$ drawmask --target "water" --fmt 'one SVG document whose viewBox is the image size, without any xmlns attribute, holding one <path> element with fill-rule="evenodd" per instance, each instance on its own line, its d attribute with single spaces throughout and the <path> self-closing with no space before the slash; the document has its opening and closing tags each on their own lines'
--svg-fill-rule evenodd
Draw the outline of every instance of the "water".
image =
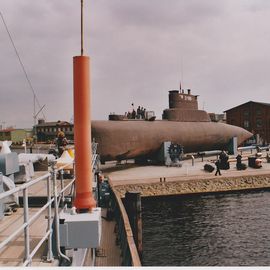
<svg viewBox="0 0 270 270">
<path fill-rule="evenodd" d="M 169 198 L 147 199 L 142 202 L 143 231 L 143 266 L 270 266 L 270 191 L 258 191 L 258 192 L 244 193 L 177 197 Z"/>
</svg>

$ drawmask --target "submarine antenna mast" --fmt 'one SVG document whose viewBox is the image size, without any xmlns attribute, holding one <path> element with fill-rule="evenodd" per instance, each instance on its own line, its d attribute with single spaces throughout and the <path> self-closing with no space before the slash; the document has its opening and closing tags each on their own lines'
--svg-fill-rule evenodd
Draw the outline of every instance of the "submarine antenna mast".
<svg viewBox="0 0 270 270">
<path fill-rule="evenodd" d="M 183 57 L 181 57 L 181 68 L 180 73 L 181 71 L 180 78 L 181 78 L 180 83 L 180 92 L 182 92 L 182 89 L 183 85 L 182 85 L 184 80 L 183 69 Z"/>
<path fill-rule="evenodd" d="M 91 165 L 92 161 L 91 134 L 90 99 L 91 95 L 90 84 L 90 58 L 84 55 L 83 40 L 83 0 L 81 0 L 81 55 L 73 57 L 73 80 L 74 112 L 74 136 L 76 161 L 75 165 L 76 177 L 76 192 L 74 204 L 78 212 L 91 212 L 96 205 L 96 201 L 93 197 L 92 190 L 92 170 Z"/>
<path fill-rule="evenodd" d="M 84 38 L 83 32 L 84 28 L 83 30 L 83 0 L 81 0 L 81 55 L 82 57 L 84 52 L 83 45 L 83 36 Z"/>
</svg>

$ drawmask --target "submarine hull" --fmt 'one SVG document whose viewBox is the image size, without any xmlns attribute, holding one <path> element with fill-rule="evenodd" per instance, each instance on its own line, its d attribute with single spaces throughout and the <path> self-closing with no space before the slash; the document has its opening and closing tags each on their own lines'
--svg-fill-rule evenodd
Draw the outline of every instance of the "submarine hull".
<svg viewBox="0 0 270 270">
<path fill-rule="evenodd" d="M 162 120 L 158 121 L 152 121 L 129 120 L 127 121 L 92 121 L 92 136 L 98 144 L 98 151 L 102 162 L 113 160 L 122 160 L 140 157 L 146 157 L 154 155 L 160 148 L 163 142 L 168 141 L 182 145 L 185 153 L 222 149 L 226 149 L 230 139 L 233 137 L 237 137 L 238 146 L 253 135 L 253 134 L 244 129 L 239 127 L 221 123 L 209 122 L 189 122 L 167 121 Z"/>
</svg>

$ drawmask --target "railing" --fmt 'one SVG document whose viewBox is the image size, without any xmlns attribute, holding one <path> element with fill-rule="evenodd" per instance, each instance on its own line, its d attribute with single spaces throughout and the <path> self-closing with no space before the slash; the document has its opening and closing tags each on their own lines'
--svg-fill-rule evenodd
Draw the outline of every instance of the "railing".
<svg viewBox="0 0 270 270">
<path fill-rule="evenodd" d="M 0 193 L 0 201 L 5 198 L 11 195 L 23 191 L 23 218 L 24 216 L 23 224 L 9 236 L 5 240 L 0 243 L 0 251 L 23 232 L 24 232 L 24 249 L 25 249 L 23 262 L 22 266 L 31 266 L 32 260 L 35 255 L 43 243 L 47 240 L 48 242 L 47 262 L 53 261 L 52 244 L 52 224 L 53 220 L 52 216 L 52 205 L 54 202 L 55 214 L 56 218 L 58 215 L 58 207 L 61 202 L 62 207 L 64 203 L 64 194 L 70 187 L 70 195 L 73 197 L 75 182 L 75 173 L 74 162 L 71 163 L 67 164 L 57 169 L 54 165 L 51 171 L 42 176 L 28 182 L 6 192 Z M 34 185 L 45 179 L 47 179 L 47 203 L 41 208 L 31 217 L 29 219 L 28 193 L 28 189 Z M 34 248 L 30 252 L 30 227 L 47 208 L 47 227 L 46 232 L 42 238 Z M 96 152 L 98 143 L 92 142 L 92 168 L 93 174 L 98 167 L 99 158 Z M 71 165 L 73 163 L 73 179 L 64 187 L 63 179 L 64 169 Z M 56 235 L 56 242 L 59 242 L 59 231 L 58 220 L 55 227 Z M 56 179 L 59 172 L 60 172 L 60 190 L 58 193 L 57 183 Z M 69 260 L 65 255 L 61 253 L 59 243 L 57 243 L 58 255 Z M 51 185 L 53 182 L 53 194 L 51 191 Z"/>
<path fill-rule="evenodd" d="M 57 191 L 57 184 L 55 180 L 59 171 L 61 172 L 61 189 L 59 193 L 61 201 L 64 197 L 64 192 L 74 184 L 75 178 L 73 178 L 69 184 L 64 187 L 63 182 L 63 170 L 72 163 L 65 165 L 58 169 L 54 167 L 51 172 L 49 172 L 44 175 L 19 186 L 11 190 L 4 192 L 0 194 L 0 200 L 1 200 L 13 194 L 23 191 L 23 219 L 24 217 L 23 224 L 10 235 L 6 239 L 0 243 L 0 250 L 22 233 L 23 230 L 24 234 L 24 257 L 22 266 L 30 266 L 33 258 L 43 243 L 48 239 L 48 250 L 47 261 L 53 261 L 52 244 L 52 224 L 53 220 L 52 215 L 52 203 L 59 204 L 60 200 L 57 203 L 55 199 L 59 197 L 57 195 L 52 199 L 51 184 L 53 178 L 54 192 L 54 196 Z M 47 179 L 47 203 L 36 212 L 33 216 L 29 218 L 28 195 L 28 189 L 34 185 L 40 182 L 45 179 Z M 30 225 L 34 223 L 41 215 L 47 208 L 47 228 L 45 234 L 31 252 L 30 248 Z"/>
<path fill-rule="evenodd" d="M 111 201 L 112 205 L 111 206 L 113 210 L 115 219 L 116 220 L 117 230 L 117 242 L 120 246 L 122 259 L 122 265 L 125 266 L 141 266 L 141 262 L 140 259 L 134 239 L 132 231 L 126 211 L 124 206 L 121 200 L 115 193 L 113 189 L 112 185 L 110 185 L 112 188 Z"/>
<path fill-rule="evenodd" d="M 99 155 L 95 153 L 97 152 L 98 143 L 92 142 L 92 162 L 91 166 L 92 164 L 92 169 L 96 169 L 98 163 L 98 159 Z"/>
</svg>

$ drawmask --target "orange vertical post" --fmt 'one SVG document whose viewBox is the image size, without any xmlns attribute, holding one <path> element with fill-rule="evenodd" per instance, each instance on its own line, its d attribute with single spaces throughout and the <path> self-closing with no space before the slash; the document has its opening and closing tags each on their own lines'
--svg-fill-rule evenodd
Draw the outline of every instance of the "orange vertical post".
<svg viewBox="0 0 270 270">
<path fill-rule="evenodd" d="M 92 173 L 91 162 L 92 158 L 91 143 L 91 128 L 90 105 L 90 60 L 88 56 L 75 56 L 73 59 L 73 69 L 74 91 L 74 130 L 75 152 L 75 163 L 76 179 L 75 181 L 76 193 L 74 205 L 78 210 L 79 212 L 86 211 L 91 211 L 96 205 L 92 192 Z"/>
</svg>

